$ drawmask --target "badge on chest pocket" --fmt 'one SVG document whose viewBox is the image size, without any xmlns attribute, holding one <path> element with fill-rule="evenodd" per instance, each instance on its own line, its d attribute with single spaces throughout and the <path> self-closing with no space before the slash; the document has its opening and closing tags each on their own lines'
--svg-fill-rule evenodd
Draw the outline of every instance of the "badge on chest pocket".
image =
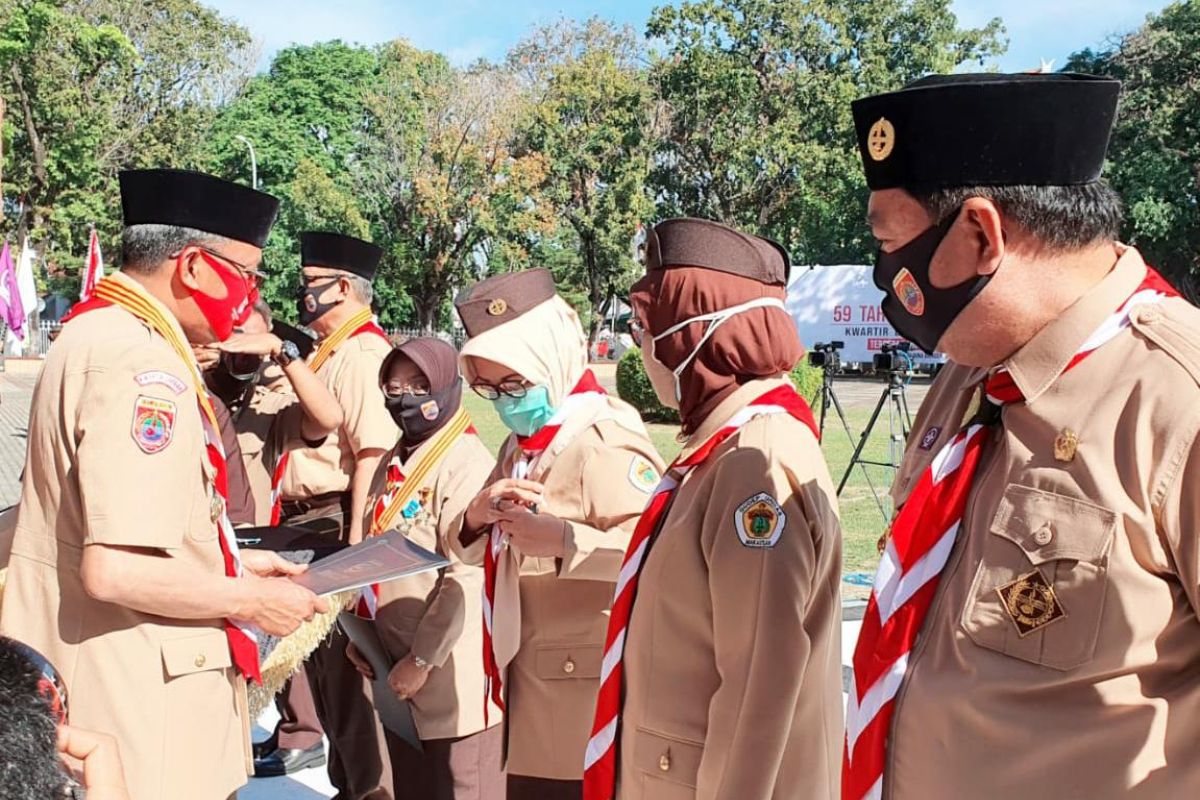
<svg viewBox="0 0 1200 800">
<path fill-rule="evenodd" d="M 1005 492 L 988 532 L 960 624 L 975 644 L 1024 661 L 1061 670 L 1071 669 L 1090 661 L 1095 650 L 1107 588 L 1109 551 L 1116 527 L 1116 513 L 1085 501 L 1013 484 Z"/>
</svg>

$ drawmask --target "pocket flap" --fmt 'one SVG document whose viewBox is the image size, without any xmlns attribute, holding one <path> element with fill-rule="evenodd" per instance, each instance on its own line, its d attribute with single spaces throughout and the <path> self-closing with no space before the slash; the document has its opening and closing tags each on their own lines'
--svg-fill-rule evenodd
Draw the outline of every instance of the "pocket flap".
<svg viewBox="0 0 1200 800">
<path fill-rule="evenodd" d="M 588 678 L 595 679 L 600 677 L 602 657 L 602 648 L 598 645 L 556 645 L 538 647 L 536 653 L 536 666 L 537 676 L 543 680 Z"/>
<path fill-rule="evenodd" d="M 1010 485 L 1006 490 L 993 520 L 990 532 L 1011 541 L 1021 548 L 1033 564 L 1063 559 L 1099 563 L 1106 554 L 1116 527 L 1116 512 L 1084 501 L 1020 485 Z"/>
<path fill-rule="evenodd" d="M 653 775 L 661 779 L 693 787 L 697 786 L 697 776 L 704 749 L 701 744 L 650 732 L 638 727 L 636 734 L 633 758 L 635 767 L 639 770 Z"/>
<path fill-rule="evenodd" d="M 203 671 L 229 668 L 232 664 L 228 640 L 225 632 L 213 630 L 180 638 L 164 641 L 161 645 L 164 667 L 168 676 L 172 678 Z"/>
</svg>

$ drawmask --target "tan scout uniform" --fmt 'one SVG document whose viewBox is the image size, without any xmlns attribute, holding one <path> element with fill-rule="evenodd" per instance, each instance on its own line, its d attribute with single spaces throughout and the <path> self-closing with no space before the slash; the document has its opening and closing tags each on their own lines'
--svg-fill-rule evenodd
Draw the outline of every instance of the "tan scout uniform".
<svg viewBox="0 0 1200 800">
<path fill-rule="evenodd" d="M 661 473 L 662 462 L 649 440 L 610 420 L 602 420 L 562 445 L 553 443 L 536 461 L 528 478 L 543 483 L 545 503 L 539 510 L 567 523 L 564 559 L 524 558 L 519 581 L 521 638 L 519 651 L 507 670 L 507 771 L 512 775 L 575 781 L 582 777 L 584 753 L 594 713 L 608 616 L 616 581 L 628 542 L 653 485 L 637 479 L 633 465 L 648 461 Z M 488 484 L 511 475 L 518 453 L 515 436 L 508 437 Z M 487 537 L 483 535 L 462 556 L 470 563 L 481 564 Z M 496 609 L 495 626 L 505 623 L 503 608 Z"/>
<path fill-rule="evenodd" d="M 33 398 L 24 484 L 0 630 L 44 653 L 60 671 L 69 689 L 71 723 L 116 736 L 133 800 L 210 800 L 227 797 L 245 782 L 249 755 L 244 682 L 234 671 L 222 620 L 172 620 L 93 600 L 83 589 L 79 568 L 84 547 L 91 544 L 155 549 L 206 572 L 225 574 L 202 466 L 205 439 L 188 367 L 167 342 L 123 309 L 105 307 L 79 316 L 65 327 L 47 358 Z M 140 396 L 174 405 L 174 425 L 169 444 L 149 454 L 139 446 L 131 429 Z"/>
<path fill-rule="evenodd" d="M 302 437 L 301 428 L 304 413 L 298 405 L 283 410 L 279 415 L 276 433 L 279 450 L 290 453 L 288 466 L 283 478 L 282 495 L 285 501 L 308 500 L 332 493 L 348 492 L 357 453 L 367 449 L 388 450 L 397 442 L 398 431 L 383 403 L 379 388 L 379 372 L 383 359 L 391 350 L 390 344 L 377 334 L 364 333 L 351 338 L 342 344 L 317 371 L 317 375 L 335 396 L 344 413 L 344 424 L 316 447 L 309 446 Z"/>
<path fill-rule="evenodd" d="M 426 497 L 421 514 L 425 521 L 412 527 L 406 535 L 412 542 L 450 558 L 452 564 L 441 572 L 429 572 L 380 585 L 376 622 L 380 636 L 394 663 L 413 652 L 433 667 L 422 689 L 410 700 L 419 736 L 423 740 L 458 738 L 484 731 L 482 651 L 481 605 L 483 569 L 462 563 L 448 545 L 459 534 L 467 506 L 484 486 L 495 460 L 477 436 L 465 433 L 457 440 L 419 490 Z M 369 510 L 384 489 L 388 454 L 382 463 L 373 485 Z M 500 723 L 502 712 L 492 706 L 489 719 L 492 725 Z M 420 458 L 424 446 L 409 456 L 408 464 Z"/>
<path fill-rule="evenodd" d="M 816 439 L 803 423 L 784 413 L 753 419 L 685 477 L 644 566 L 626 640 L 618 788 L 620 800 L 835 798 L 840 771 L 842 718 L 839 581 L 841 564 L 837 509 L 827 502 L 835 495 Z M 737 508 L 762 491 L 771 494 L 787 516 L 777 544 L 768 549 L 744 546 L 736 529 Z M 781 379 L 748 382 L 722 402 L 685 444 L 682 455 L 687 457 L 751 400 L 784 383 Z"/>
<path fill-rule="evenodd" d="M 1178 298 L 1134 311 L 1131 327 L 1065 374 L 1062 369 L 1101 321 L 1124 301 L 1144 277 L 1144 262 L 1131 248 L 1102 283 L 1037 335 L 1005 364 L 1028 401 L 1008 407 L 980 462 L 961 533 L 910 661 L 908 677 L 897 698 L 884 797 L 899 798 L 1019 797 L 1028 800 L 1071 798 L 1183 798 L 1200 796 L 1200 760 L 1195 753 L 1200 730 L 1200 544 L 1200 311 Z M 983 372 L 949 365 L 926 401 L 898 482 L 901 502 L 937 449 L 957 430 Z M 1022 636 L 997 591 L 1037 570 L 1052 587 L 1065 616 L 1038 622 Z M 937 443 L 924 449 L 921 439 L 932 428 L 941 428 Z"/>
<path fill-rule="evenodd" d="M 250 399 L 235 418 L 238 440 L 255 504 L 255 524 L 259 526 L 269 525 L 272 511 L 270 497 L 274 470 L 278 455 L 274 447 L 269 446 L 272 427 L 279 413 L 284 409 L 297 403 L 297 398 L 291 392 L 257 386 Z"/>
</svg>

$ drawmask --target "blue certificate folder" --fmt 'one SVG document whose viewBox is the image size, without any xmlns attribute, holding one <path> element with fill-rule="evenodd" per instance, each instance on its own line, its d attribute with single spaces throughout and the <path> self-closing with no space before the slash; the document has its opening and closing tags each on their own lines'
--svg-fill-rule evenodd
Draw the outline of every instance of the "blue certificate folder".
<svg viewBox="0 0 1200 800">
<path fill-rule="evenodd" d="M 399 531 L 395 530 L 368 539 L 312 562 L 306 572 L 291 579 L 296 582 L 323 596 L 365 587 L 449 566 L 449 560 L 410 541 Z"/>
</svg>

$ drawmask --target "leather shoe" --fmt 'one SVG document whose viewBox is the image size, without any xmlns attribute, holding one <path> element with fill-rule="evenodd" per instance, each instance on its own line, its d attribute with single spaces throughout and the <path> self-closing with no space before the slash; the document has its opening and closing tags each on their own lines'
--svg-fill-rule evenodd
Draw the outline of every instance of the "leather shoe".
<svg viewBox="0 0 1200 800">
<path fill-rule="evenodd" d="M 301 770 L 322 766 L 326 763 L 326 759 L 323 742 L 319 742 L 310 749 L 291 749 L 279 748 L 264 758 L 254 760 L 254 777 L 276 777 L 288 775 Z"/>
<path fill-rule="evenodd" d="M 253 743 L 252 748 L 253 757 L 255 761 L 263 759 L 272 754 L 278 747 L 278 741 L 276 736 L 273 734 L 265 740 L 259 742 Z"/>
</svg>

